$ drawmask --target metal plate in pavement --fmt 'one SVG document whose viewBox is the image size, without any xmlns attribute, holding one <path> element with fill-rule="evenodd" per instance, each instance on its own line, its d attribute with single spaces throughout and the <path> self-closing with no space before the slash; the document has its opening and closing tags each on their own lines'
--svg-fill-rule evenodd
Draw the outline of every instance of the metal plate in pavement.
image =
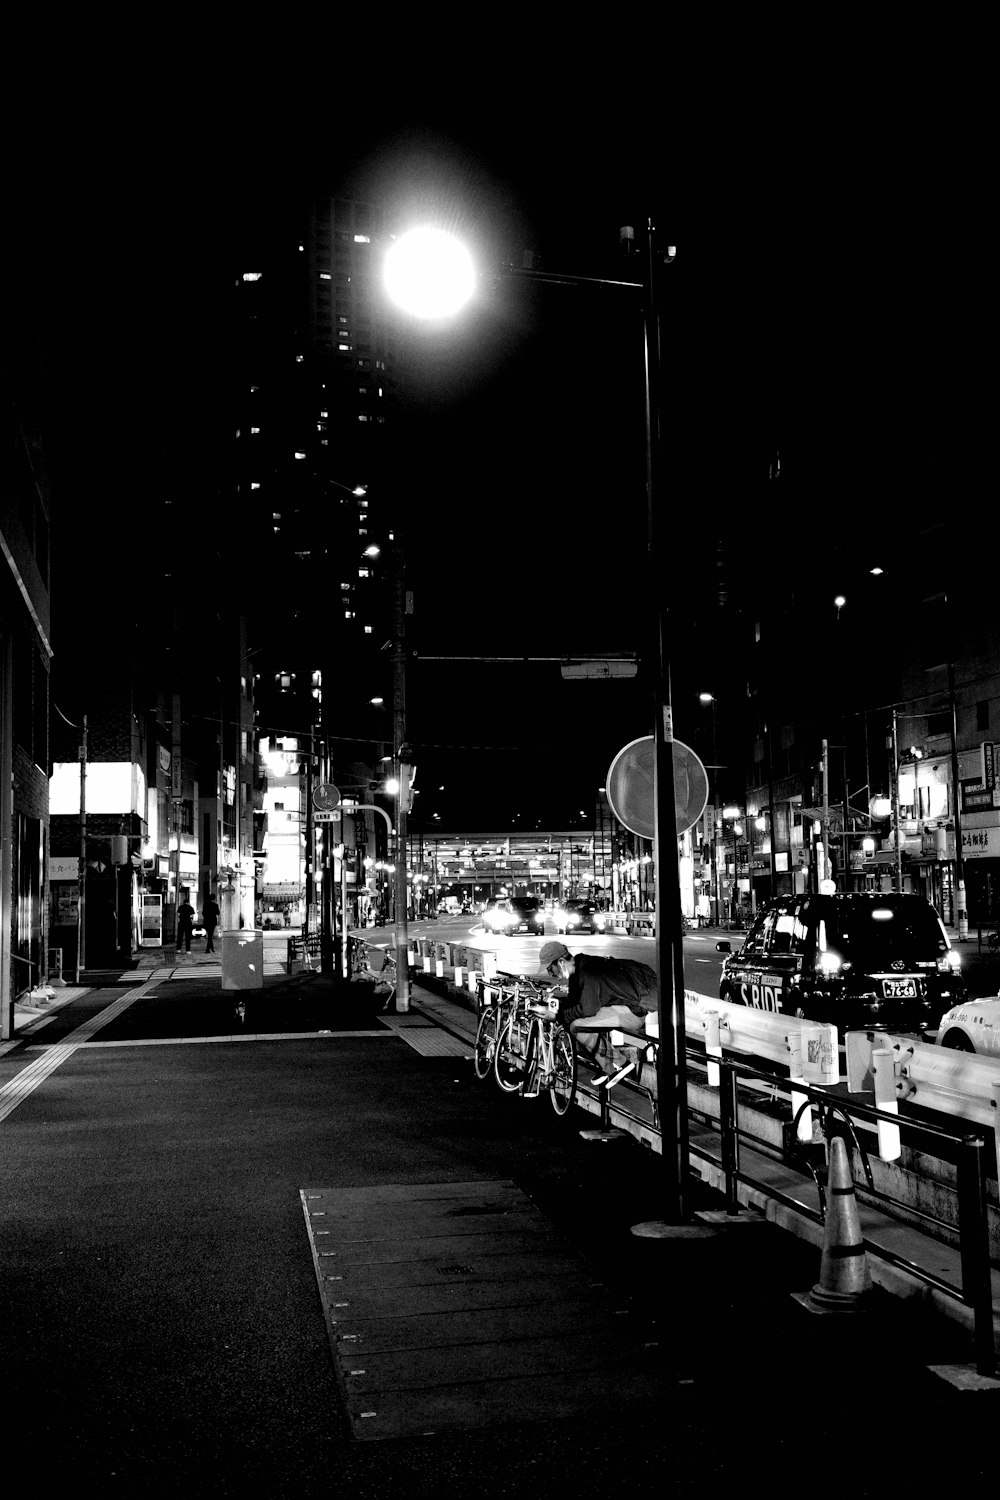
<svg viewBox="0 0 1000 1500">
<path fill-rule="evenodd" d="M 367 1441 L 527 1421 L 541 1421 L 620 1412 L 650 1400 L 652 1356 L 632 1332 L 625 1310 L 527 1197 L 510 1180 L 302 1189 L 301 1199 L 336 1368 L 355 1437 Z"/>
</svg>

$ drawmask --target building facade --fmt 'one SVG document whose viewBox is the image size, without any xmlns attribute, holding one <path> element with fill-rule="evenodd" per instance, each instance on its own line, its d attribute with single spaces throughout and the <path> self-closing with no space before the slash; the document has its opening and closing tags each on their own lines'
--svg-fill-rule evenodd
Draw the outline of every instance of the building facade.
<svg viewBox="0 0 1000 1500">
<path fill-rule="evenodd" d="M 14 999 L 43 980 L 48 972 L 48 918 L 45 901 L 45 873 L 48 850 L 48 729 L 51 640 L 49 487 L 43 439 L 42 386 L 40 374 L 28 356 L 19 367 L 7 411 L 8 437 L 0 514 L 0 1037 L 11 1036 Z"/>
</svg>

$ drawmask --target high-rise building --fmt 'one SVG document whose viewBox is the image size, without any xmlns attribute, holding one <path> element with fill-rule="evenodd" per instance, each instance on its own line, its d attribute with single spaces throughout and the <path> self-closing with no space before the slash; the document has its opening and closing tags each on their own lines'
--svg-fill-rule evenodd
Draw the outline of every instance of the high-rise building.
<svg viewBox="0 0 1000 1500">
<path fill-rule="evenodd" d="M 392 749 L 388 655 L 381 650 L 389 633 L 390 606 L 385 559 L 391 529 L 384 509 L 387 427 L 391 430 L 393 359 L 391 325 L 379 298 L 376 262 L 386 232 L 374 208 L 337 198 L 321 197 L 302 204 L 300 221 L 277 227 L 272 243 L 258 248 L 238 271 L 235 289 L 237 310 L 234 497 L 245 560 L 240 569 L 249 586 L 249 643 L 254 663 L 259 732 L 275 739 L 287 736 L 324 759 L 321 773 L 362 789 L 380 755 Z"/>
</svg>

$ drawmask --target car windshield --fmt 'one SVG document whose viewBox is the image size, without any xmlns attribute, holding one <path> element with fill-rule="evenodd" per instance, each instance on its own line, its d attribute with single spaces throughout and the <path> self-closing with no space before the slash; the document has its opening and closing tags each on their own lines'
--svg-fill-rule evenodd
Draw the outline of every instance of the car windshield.
<svg viewBox="0 0 1000 1500">
<path fill-rule="evenodd" d="M 851 904 L 834 915 L 827 923 L 828 945 L 836 947 L 845 959 L 858 968 L 868 970 L 881 968 L 897 960 L 907 963 L 934 961 L 947 949 L 947 940 L 936 913 L 929 905 L 921 901 L 903 904 L 890 901 L 865 903 Z"/>
<path fill-rule="evenodd" d="M 528 897 L 526 898 L 518 898 L 512 903 L 516 908 L 526 911 L 533 911 L 538 909 L 539 903 L 538 898 Z"/>
</svg>

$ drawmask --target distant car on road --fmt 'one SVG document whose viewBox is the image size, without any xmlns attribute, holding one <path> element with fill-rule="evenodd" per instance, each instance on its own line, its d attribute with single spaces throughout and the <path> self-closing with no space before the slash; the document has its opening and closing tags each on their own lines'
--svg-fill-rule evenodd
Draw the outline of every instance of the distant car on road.
<svg viewBox="0 0 1000 1500">
<path fill-rule="evenodd" d="M 583 932 L 600 933 L 605 930 L 605 913 L 599 910 L 595 904 L 587 899 L 573 899 L 565 901 L 553 914 L 557 932 L 566 934 Z"/>
<path fill-rule="evenodd" d="M 544 934 L 544 912 L 538 899 L 534 897 L 496 898 L 489 902 L 483 915 L 484 926 L 489 931 L 507 934 L 523 931 L 535 934 Z"/>
<path fill-rule="evenodd" d="M 544 934 L 545 922 L 545 913 L 540 901 L 536 896 L 512 898 L 510 905 L 516 923 L 511 930 L 516 931 L 524 930 L 532 934 L 540 935 Z"/>
<path fill-rule="evenodd" d="M 510 900 L 506 898 L 499 898 L 488 901 L 483 912 L 483 924 L 487 931 L 509 934 L 513 929 L 515 920 Z"/>
<path fill-rule="evenodd" d="M 997 997 L 969 1000 L 953 1007 L 941 1019 L 937 1034 L 937 1043 L 943 1047 L 1000 1059 L 1000 992 Z"/>
</svg>

